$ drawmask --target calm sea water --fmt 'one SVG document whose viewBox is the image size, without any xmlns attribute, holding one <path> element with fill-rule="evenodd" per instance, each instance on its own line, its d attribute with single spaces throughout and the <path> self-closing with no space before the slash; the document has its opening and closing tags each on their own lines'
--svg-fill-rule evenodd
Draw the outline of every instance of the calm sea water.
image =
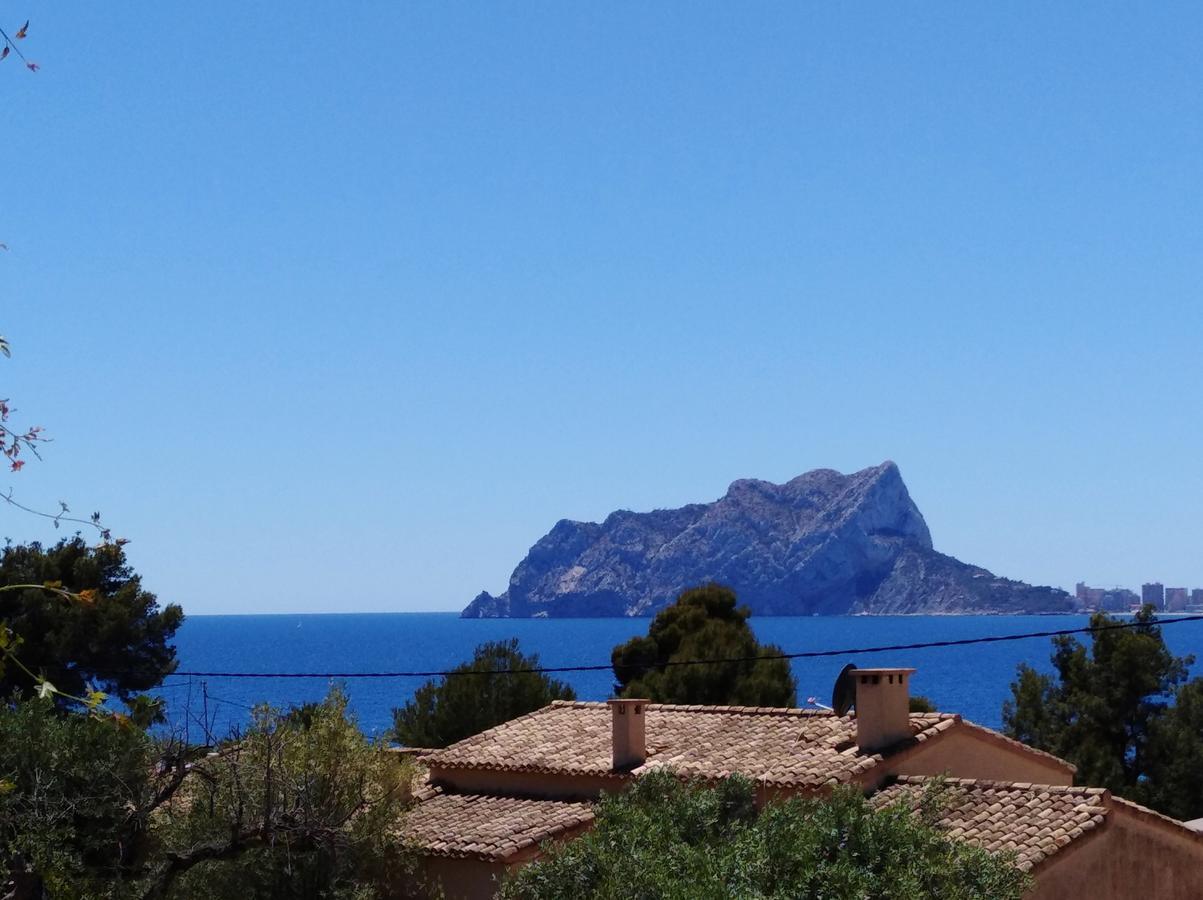
<svg viewBox="0 0 1203 900">
<path fill-rule="evenodd" d="M 343 672 L 446 670 L 469 658 L 474 647 L 483 641 L 517 637 L 524 651 L 537 653 L 544 665 L 608 664 L 613 646 L 647 630 L 650 619 L 462 620 L 454 613 L 190 616 L 176 637 L 180 670 L 254 672 Z M 940 708 L 996 728 L 1001 722 L 1001 707 L 1019 662 L 1049 670 L 1050 640 L 1043 638 L 971 646 L 793 660 L 800 704 L 810 695 L 829 703 L 832 681 L 846 662 L 877 666 L 904 665 L 917 668 L 912 690 L 930 696 Z M 790 652 L 922 642 L 1081 627 L 1088 623 L 1085 616 L 937 616 L 933 617 L 824 617 L 751 619 L 757 636 Z M 264 701 L 282 707 L 322 698 L 330 686 L 326 680 L 195 678 L 172 676 L 159 692 L 167 701 L 172 725 L 190 725 L 194 737 L 204 714 L 217 735 L 247 721 L 251 705 Z M 391 709 L 404 703 L 422 682 L 421 678 L 350 679 L 344 683 L 361 728 L 374 735 L 391 727 Z M 1175 653 L 1203 656 L 1203 619 L 1165 627 L 1166 640 Z M 611 692 L 612 674 L 605 672 L 566 673 L 560 677 L 572 685 L 581 699 L 605 699 Z"/>
</svg>

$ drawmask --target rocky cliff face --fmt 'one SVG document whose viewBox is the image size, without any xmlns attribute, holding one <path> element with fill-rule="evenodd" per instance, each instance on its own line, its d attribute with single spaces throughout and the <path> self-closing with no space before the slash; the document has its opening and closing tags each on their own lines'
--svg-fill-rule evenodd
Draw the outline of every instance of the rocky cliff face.
<svg viewBox="0 0 1203 900">
<path fill-rule="evenodd" d="M 896 464 L 888 462 L 847 476 L 831 470 L 814 470 L 781 485 L 757 480 L 738 480 L 716 502 L 646 513 L 614 512 L 602 524 L 561 521 L 533 547 L 512 574 L 507 591 L 496 597 L 482 591 L 463 612 L 464 617 L 648 616 L 673 601 L 683 588 L 713 580 L 730 586 L 756 615 L 788 615 L 863 613 L 1007 612 L 1066 611 L 1072 607 L 1066 592 L 1007 580 L 934 551 L 925 520 L 910 497 Z"/>
</svg>

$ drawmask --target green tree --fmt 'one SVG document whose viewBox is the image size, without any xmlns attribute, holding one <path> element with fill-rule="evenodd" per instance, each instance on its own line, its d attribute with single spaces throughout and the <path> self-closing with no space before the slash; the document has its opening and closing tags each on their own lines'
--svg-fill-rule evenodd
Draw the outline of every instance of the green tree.
<svg viewBox="0 0 1203 900">
<path fill-rule="evenodd" d="M 771 803 L 756 811 L 753 784 L 740 776 L 724 780 L 713 787 L 681 781 L 661 769 L 640 779 L 626 792 L 601 799 L 594 828 L 573 841 L 553 846 L 542 860 L 519 870 L 503 887 L 502 896 L 508 900 L 655 898 L 659 900 L 706 900 L 735 897 L 848 900 L 873 897 L 894 900 L 1018 900 L 1030 885 L 1030 879 L 1012 865 L 1012 860 L 948 838 L 934 826 L 939 798 L 930 797 L 918 814 L 903 804 L 876 811 L 857 788 L 840 787 L 828 796 Z"/>
<path fill-rule="evenodd" d="M 121 543 L 106 543 L 92 548 L 78 535 L 46 548 L 37 543 L 6 546 L 0 556 L 0 586 L 56 584 L 75 596 L 37 589 L 0 591 L 0 619 L 22 642 L 16 654 L 27 669 L 45 676 L 61 691 L 80 696 L 95 687 L 125 700 L 160 683 L 176 666 L 174 647 L 169 643 L 184 618 L 179 605 L 159 606 L 156 596 L 142 589 L 140 577 L 129 567 Z M 0 696 L 34 687 L 26 673 L 11 665 L 0 672 Z"/>
<path fill-rule="evenodd" d="M 933 701 L 925 695 L 911 695 L 909 698 L 909 712 L 914 713 L 933 713 L 938 711 Z"/>
<path fill-rule="evenodd" d="M 457 674 L 425 682 L 405 706 L 394 710 L 394 738 L 402 744 L 419 747 L 442 747 L 540 708 L 555 700 L 573 700 L 576 696 L 571 687 L 542 673 L 524 671 L 539 667 L 538 655 L 522 655 L 516 638 L 505 641 L 484 643 L 476 648 L 472 660 L 455 668 Z M 494 676 L 479 673 L 513 672 L 518 674 Z"/>
<path fill-rule="evenodd" d="M 731 589 L 714 583 L 684 591 L 673 604 L 657 613 L 645 637 L 637 637 L 613 649 L 612 663 L 617 682 L 615 690 L 620 696 L 644 698 L 663 703 L 793 707 L 796 703 L 796 685 L 787 660 L 766 658 L 782 653 L 778 647 L 758 643 L 747 621 L 751 612 L 745 607 L 737 607 L 737 597 Z M 674 665 L 680 661 L 715 658 L 741 661 L 702 665 Z"/>
<path fill-rule="evenodd" d="M 121 725 L 114 719 L 57 710 L 49 700 L 35 698 L 0 704 L 0 895 L 15 900 L 41 900 L 45 898 L 120 897 L 139 852 L 147 812 L 153 803 L 152 765 L 155 758 L 149 738 L 140 729 Z"/>
<path fill-rule="evenodd" d="M 1179 686 L 1175 691 L 1173 704 L 1151 724 L 1148 745 L 1149 769 L 1147 777 L 1139 786 L 1134 798 L 1164 813 L 1182 820 L 1188 820 L 1203 817 L 1203 679 L 1196 678 Z"/>
<path fill-rule="evenodd" d="M 345 696 L 338 690 L 298 714 L 259 707 L 248 730 L 215 747 L 188 747 L 170 738 L 156 739 L 124 719 L 57 708 L 40 697 L 0 705 L 0 896 L 10 900 L 252 900 L 385 897 L 402 879 L 407 861 L 396 848 L 395 834 L 412 794 L 413 766 L 381 744 L 368 741 L 347 713 Z"/>
<path fill-rule="evenodd" d="M 1078 783 L 1109 788 L 1119 794 L 1179 816 L 1203 814 L 1203 776 L 1199 767 L 1187 771 L 1191 761 L 1203 762 L 1203 682 L 1186 680 L 1193 656 L 1177 657 L 1166 646 L 1152 607 L 1147 605 L 1135 616 L 1134 627 L 1119 629 L 1117 621 L 1100 612 L 1091 618 L 1092 634 L 1089 648 L 1073 636 L 1054 637 L 1052 661 L 1055 675 L 1044 674 L 1023 663 L 1003 710 L 1004 727 L 1009 736 L 1062 757 L 1077 765 Z"/>
<path fill-rule="evenodd" d="M 188 900 L 249 900 L 353 898 L 360 900 L 387 897 L 403 877 L 408 864 L 398 849 L 395 835 L 411 798 L 414 773 L 411 764 L 379 743 L 367 740 L 348 713 L 346 695 L 336 687 L 323 702 L 285 713 L 263 706 L 256 709 L 249 730 L 219 747 L 215 753 L 194 764 L 178 802 L 163 806 L 157 826 L 160 851 L 147 867 L 143 897 Z"/>
</svg>

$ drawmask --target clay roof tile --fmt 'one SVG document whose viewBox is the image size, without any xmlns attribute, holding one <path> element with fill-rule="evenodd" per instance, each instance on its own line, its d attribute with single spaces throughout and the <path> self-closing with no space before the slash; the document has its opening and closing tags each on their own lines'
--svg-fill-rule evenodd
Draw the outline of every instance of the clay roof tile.
<svg viewBox="0 0 1203 900">
<path fill-rule="evenodd" d="M 880 764 L 884 757 L 959 724 L 959 715 L 917 714 L 911 717 L 912 738 L 883 753 L 865 754 L 855 746 L 855 719 L 817 710 L 744 707 L 714 707 L 649 704 L 646 711 L 647 762 L 632 772 L 633 776 L 656 765 L 670 765 L 683 775 L 714 778 L 738 771 L 766 785 L 796 787 L 846 782 Z M 468 769 L 624 778 L 629 776 L 612 773 L 611 718 L 606 703 L 561 701 L 425 756 L 424 763 L 434 769 Z"/>
<path fill-rule="evenodd" d="M 958 779 L 944 779 L 943 804 L 937 824 L 952 836 L 992 851 L 1013 851 L 1019 868 L 1029 870 L 1075 840 L 1084 837 L 1106 821 L 1107 809 L 1096 804 L 1107 794 L 1100 789 Z M 932 779 L 912 776 L 901 778 L 875 795 L 871 801 L 879 808 L 901 803 L 917 809 L 925 790 L 933 783 Z"/>
<path fill-rule="evenodd" d="M 592 807 L 586 803 L 499 796 L 447 793 L 438 790 L 427 793 L 405 818 L 400 834 L 404 842 L 422 854 L 458 858 L 474 858 L 502 862 L 549 839 L 568 834 L 591 824 L 593 819 Z"/>
</svg>

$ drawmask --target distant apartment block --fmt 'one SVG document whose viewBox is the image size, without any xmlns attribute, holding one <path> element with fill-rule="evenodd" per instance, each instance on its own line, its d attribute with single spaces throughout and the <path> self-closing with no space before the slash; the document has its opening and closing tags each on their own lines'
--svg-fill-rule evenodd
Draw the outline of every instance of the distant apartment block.
<svg viewBox="0 0 1203 900">
<path fill-rule="evenodd" d="M 1133 591 L 1121 587 L 1103 591 L 1099 603 L 1099 608 L 1105 611 L 1117 612 L 1130 610 L 1140 605 L 1140 597 Z"/>
<path fill-rule="evenodd" d="M 1180 612 L 1186 609 L 1188 601 L 1188 590 L 1184 587 L 1173 587 L 1165 589 L 1165 609 L 1168 611 Z"/>
<path fill-rule="evenodd" d="M 1141 601 L 1145 604 L 1151 604 L 1157 609 L 1164 609 L 1165 593 L 1163 584 L 1159 583 L 1147 583 L 1142 585 L 1141 594 Z"/>
<path fill-rule="evenodd" d="M 1093 587 L 1080 580 L 1074 587 L 1073 596 L 1078 599 L 1078 608 L 1108 612 L 1124 612 L 1138 609 L 1140 605 L 1147 603 L 1158 611 L 1175 612 L 1203 612 L 1203 587 L 1167 587 L 1156 580 L 1147 585 L 1140 585 L 1140 595 L 1123 587 Z"/>
<path fill-rule="evenodd" d="M 1123 588 L 1092 588 L 1083 581 L 1075 584 L 1075 598 L 1082 609 L 1112 612 L 1123 612 L 1136 609 L 1143 604 L 1150 604 L 1159 611 L 1180 612 L 1188 610 L 1203 612 L 1203 588 L 1172 587 L 1168 588 L 1157 582 L 1143 584 L 1139 597 L 1134 591 Z"/>
<path fill-rule="evenodd" d="M 1075 594 L 1076 598 L 1081 606 L 1088 609 L 1115 612 L 1125 612 L 1140 604 L 1140 599 L 1136 593 L 1130 590 L 1118 587 L 1107 589 L 1090 587 L 1084 583 L 1080 582 L 1076 584 Z"/>
</svg>

